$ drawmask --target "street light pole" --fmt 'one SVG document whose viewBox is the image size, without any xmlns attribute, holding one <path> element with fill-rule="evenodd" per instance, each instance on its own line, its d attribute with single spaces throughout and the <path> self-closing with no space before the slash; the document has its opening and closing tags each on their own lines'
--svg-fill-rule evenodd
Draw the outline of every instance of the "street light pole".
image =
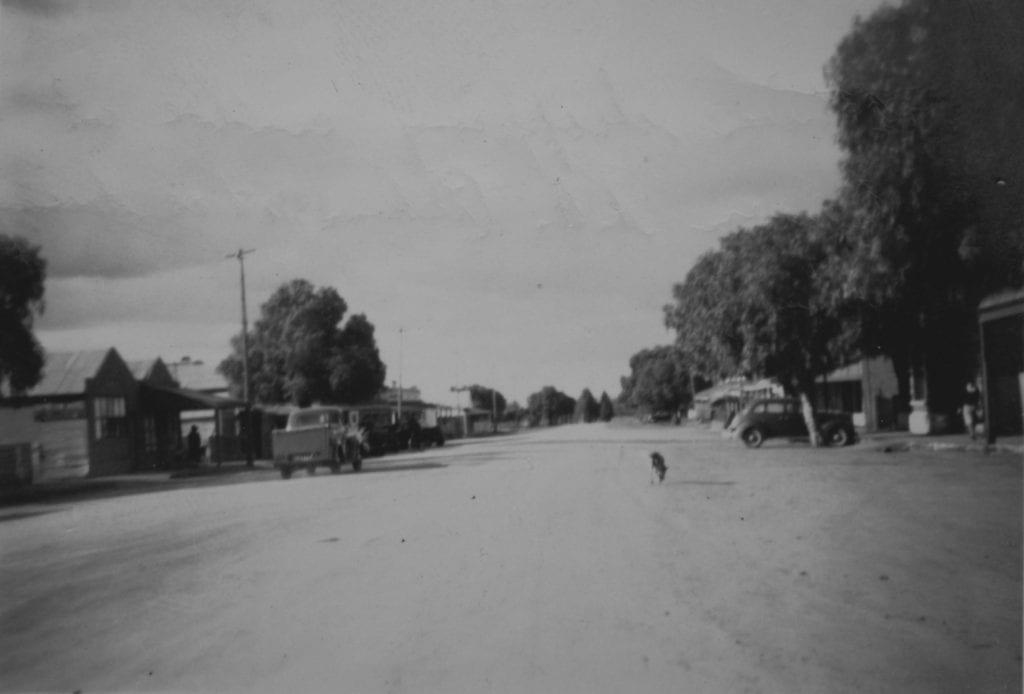
<svg viewBox="0 0 1024 694">
<path fill-rule="evenodd" d="M 239 249 L 237 253 L 229 254 L 225 258 L 238 258 L 240 269 L 242 327 L 243 396 L 244 402 L 244 411 L 243 420 L 245 431 L 245 451 L 246 463 L 248 467 L 253 467 L 254 463 L 253 459 L 252 440 L 250 382 L 248 352 L 247 313 L 244 263 L 244 256 L 253 253 L 254 249 L 243 250 Z"/>
</svg>

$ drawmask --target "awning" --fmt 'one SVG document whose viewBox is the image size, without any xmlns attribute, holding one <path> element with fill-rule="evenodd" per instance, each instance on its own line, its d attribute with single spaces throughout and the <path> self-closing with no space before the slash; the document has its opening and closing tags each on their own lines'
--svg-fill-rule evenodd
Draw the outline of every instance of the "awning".
<svg viewBox="0 0 1024 694">
<path fill-rule="evenodd" d="M 140 387 L 140 398 L 145 406 L 149 405 L 182 411 L 189 410 L 208 410 L 231 409 L 244 407 L 245 403 L 241 400 L 213 395 L 199 391 L 161 386 L 143 383 Z"/>
</svg>

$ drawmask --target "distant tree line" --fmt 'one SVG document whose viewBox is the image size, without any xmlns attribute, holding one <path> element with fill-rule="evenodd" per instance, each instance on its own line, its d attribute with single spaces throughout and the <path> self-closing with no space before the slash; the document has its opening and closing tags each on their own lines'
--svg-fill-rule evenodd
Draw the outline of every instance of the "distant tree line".
<svg viewBox="0 0 1024 694">
<path fill-rule="evenodd" d="M 609 422 L 615 415 L 614 407 L 611 398 L 603 391 L 600 398 L 595 398 L 589 388 L 584 388 L 579 397 L 575 399 L 552 386 L 546 386 L 527 397 L 527 404 L 521 413 L 531 426 L 552 426 L 574 422 L 589 423 L 600 421 Z"/>
</svg>

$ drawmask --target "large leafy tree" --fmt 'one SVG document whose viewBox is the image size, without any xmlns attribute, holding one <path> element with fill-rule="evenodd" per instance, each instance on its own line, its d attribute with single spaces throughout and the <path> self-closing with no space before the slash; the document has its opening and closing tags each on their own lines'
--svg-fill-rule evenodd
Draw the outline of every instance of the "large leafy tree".
<svg viewBox="0 0 1024 694">
<path fill-rule="evenodd" d="M 839 143 L 847 154 L 843 162 L 844 184 L 840 198 L 840 238 L 847 252 L 833 258 L 833 300 L 858 309 L 865 328 L 862 349 L 890 354 L 897 368 L 905 395 L 912 374 L 926 376 L 929 406 L 940 411 L 955 408 L 963 377 L 974 370 L 972 341 L 976 332 L 975 308 L 984 293 L 1022 285 L 1024 250 L 1024 181 L 1019 158 L 1024 149 L 1024 12 L 1019 2 L 939 0 L 908 0 L 897 6 L 884 6 L 856 24 L 840 44 L 826 71 L 832 87 L 831 105 L 838 119 Z"/>
<path fill-rule="evenodd" d="M 257 400 L 270 403 L 289 401 L 303 406 L 313 402 L 358 402 L 371 398 L 379 392 L 385 380 L 386 371 L 375 342 L 373 326 L 363 314 L 352 315 L 342 327 L 347 305 L 334 288 L 326 287 L 317 289 L 306 280 L 296 279 L 279 287 L 261 308 L 261 314 L 249 336 L 249 361 L 252 390 Z M 232 339 L 233 354 L 220 363 L 219 369 L 239 392 L 243 380 L 242 341 L 239 335 Z"/>
<path fill-rule="evenodd" d="M 736 373 L 739 368 L 738 356 L 742 349 L 742 337 L 740 327 L 741 315 L 734 303 L 722 300 L 736 295 L 743 287 L 743 275 L 728 265 L 732 259 L 720 250 L 713 250 L 700 256 L 683 281 L 673 287 L 674 303 L 665 306 L 665 325 L 677 333 L 676 346 L 682 360 L 692 372 L 698 373 L 712 380 Z M 632 392 L 632 386 L 624 383 L 625 403 Z"/>
<path fill-rule="evenodd" d="M 628 406 L 653 411 L 668 411 L 675 412 L 688 405 L 692 398 L 690 373 L 684 361 L 683 353 L 676 346 L 668 345 L 644 349 L 633 355 L 630 360 L 631 373 L 621 378 L 622 392 L 619 399 Z"/>
<path fill-rule="evenodd" d="M 790 392 L 801 397 L 806 424 L 815 444 L 820 443 L 813 416 L 813 397 L 816 379 L 843 361 L 842 344 L 843 331 L 841 319 L 822 298 L 825 261 L 834 251 L 818 219 L 803 215 L 777 215 L 768 222 L 752 229 L 741 229 L 722 238 L 719 249 L 706 255 L 693 271 L 699 274 L 711 263 L 719 273 L 715 282 L 697 282 L 690 276 L 675 289 L 676 306 L 666 306 L 666 324 L 676 330 L 681 344 L 688 344 L 691 329 L 715 342 L 717 347 L 704 353 L 703 367 L 713 373 L 732 369 L 777 379 Z M 714 302 L 720 304 L 712 313 L 704 309 Z M 721 292 L 722 287 L 729 287 L 731 292 Z"/>
<path fill-rule="evenodd" d="M 0 395 L 7 385 L 12 394 L 28 390 L 41 380 L 46 354 L 33 333 L 34 316 L 45 310 L 43 303 L 46 262 L 40 253 L 40 248 L 29 243 L 23 238 L 0 234 Z"/>
</svg>

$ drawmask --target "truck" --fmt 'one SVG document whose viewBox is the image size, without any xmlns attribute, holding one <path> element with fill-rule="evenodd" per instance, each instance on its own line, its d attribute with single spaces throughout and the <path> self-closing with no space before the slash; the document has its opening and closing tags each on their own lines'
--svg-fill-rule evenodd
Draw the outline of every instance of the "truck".
<svg viewBox="0 0 1024 694">
<path fill-rule="evenodd" d="M 343 464 L 350 463 L 354 471 L 361 471 L 362 457 L 361 451 L 363 434 L 359 424 L 359 412 L 355 409 L 336 406 L 315 406 L 296 410 L 289 414 L 285 428 L 272 431 L 272 444 L 273 460 L 283 479 L 288 479 L 296 469 L 303 467 L 309 475 L 314 475 L 318 465 L 327 465 L 333 474 L 339 473 Z"/>
</svg>

